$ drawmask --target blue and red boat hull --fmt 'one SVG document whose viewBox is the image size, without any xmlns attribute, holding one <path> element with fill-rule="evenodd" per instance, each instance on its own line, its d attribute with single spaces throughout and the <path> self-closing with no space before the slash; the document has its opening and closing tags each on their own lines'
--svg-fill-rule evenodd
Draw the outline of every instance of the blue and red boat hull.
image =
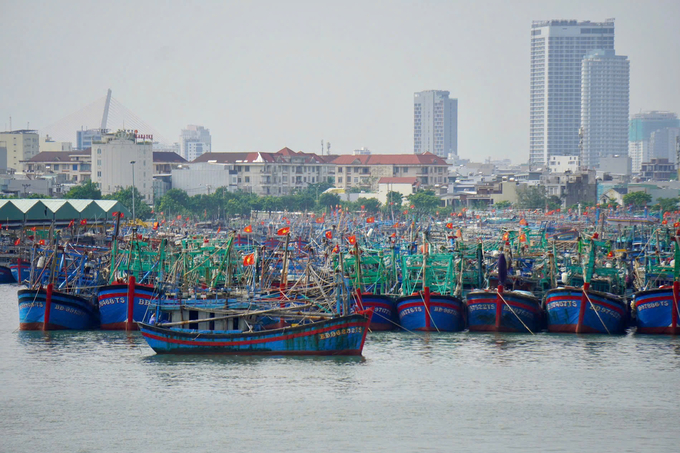
<svg viewBox="0 0 680 453">
<path fill-rule="evenodd" d="M 5 284 L 16 283 L 17 281 L 14 276 L 10 267 L 6 266 L 0 266 L 0 284 Z"/>
<path fill-rule="evenodd" d="M 158 296 L 154 291 L 154 287 L 150 285 L 145 285 L 136 283 L 134 286 L 134 297 L 133 318 L 131 323 L 128 323 L 128 299 L 129 287 L 127 283 L 117 283 L 99 288 L 97 295 L 102 330 L 137 330 L 136 322 L 143 320 L 150 302 Z"/>
<path fill-rule="evenodd" d="M 252 332 L 221 332 L 185 329 L 164 328 L 139 322 L 141 333 L 151 348 L 158 354 L 221 354 L 244 355 L 341 355 L 356 356 L 361 355 L 370 323 L 372 311 L 368 310 L 350 315 L 322 321 L 290 327 Z"/>
<path fill-rule="evenodd" d="M 441 331 L 452 332 L 465 330 L 465 309 L 464 304 L 458 297 L 424 292 L 402 297 L 397 300 L 397 309 L 399 317 L 399 322 L 402 328 L 412 331 Z"/>
<path fill-rule="evenodd" d="M 621 334 L 625 333 L 627 318 L 627 308 L 624 301 L 619 297 L 611 294 L 574 287 L 561 287 L 547 291 L 545 299 L 545 306 L 547 321 L 547 328 L 549 332 L 575 333 L 586 333 Z"/>
<path fill-rule="evenodd" d="M 468 327 L 470 331 L 515 332 L 536 332 L 543 329 L 543 312 L 540 300 L 530 295 L 512 291 L 498 293 L 496 290 L 480 290 L 467 293 L 467 313 Z"/>
<path fill-rule="evenodd" d="M 361 305 L 364 309 L 373 308 L 373 315 L 370 326 L 371 331 L 386 331 L 395 329 L 398 324 L 398 317 L 396 303 L 391 297 L 385 295 L 381 295 L 366 293 L 361 293 Z"/>
<path fill-rule="evenodd" d="M 11 272 L 15 282 L 19 282 L 20 283 L 26 281 L 30 279 L 30 266 L 28 263 L 24 263 L 20 266 L 17 264 L 13 264 L 10 266 Z M 21 275 L 18 273 L 21 272 Z"/>
<path fill-rule="evenodd" d="M 653 334 L 676 335 L 680 334 L 680 328 L 678 324 L 679 313 L 678 312 L 678 284 L 677 282 L 671 287 L 665 287 L 637 292 L 634 296 L 633 301 L 636 313 L 636 319 L 637 333 L 646 334 Z"/>
<path fill-rule="evenodd" d="M 47 298 L 47 289 L 23 289 L 18 291 L 18 303 L 20 323 L 20 330 L 90 330 L 98 327 L 98 313 L 95 305 L 86 298 L 71 294 L 63 293 L 56 290 L 52 291 L 50 304 L 48 309 Z M 49 316 L 47 323 L 45 317 Z"/>
</svg>

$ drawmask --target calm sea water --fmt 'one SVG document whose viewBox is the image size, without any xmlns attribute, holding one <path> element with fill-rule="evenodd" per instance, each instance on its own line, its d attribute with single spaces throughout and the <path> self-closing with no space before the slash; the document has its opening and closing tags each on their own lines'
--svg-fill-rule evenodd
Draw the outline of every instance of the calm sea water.
<svg viewBox="0 0 680 453">
<path fill-rule="evenodd" d="M 477 334 L 437 334 L 369 333 L 362 358 L 305 358 L 181 357 L 156 356 L 138 334 L 99 332 L 18 332 L 16 286 L 0 286 L 0 452 L 82 452 L 293 451 L 298 452 L 525 451 L 664 452 L 680 451 L 680 339 L 671 337 Z"/>
</svg>

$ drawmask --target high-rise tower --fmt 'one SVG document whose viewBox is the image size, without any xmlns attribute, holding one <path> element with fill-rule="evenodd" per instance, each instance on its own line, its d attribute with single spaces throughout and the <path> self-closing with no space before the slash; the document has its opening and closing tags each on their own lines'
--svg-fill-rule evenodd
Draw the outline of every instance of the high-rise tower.
<svg viewBox="0 0 680 453">
<path fill-rule="evenodd" d="M 414 154 L 421 154 L 429 152 L 446 159 L 458 155 L 457 142 L 457 124 L 458 100 L 449 98 L 449 91 L 443 91 L 431 90 L 415 93 L 414 98 Z"/>
<path fill-rule="evenodd" d="M 614 50 L 614 22 L 612 18 L 602 22 L 563 20 L 538 21 L 532 22 L 531 35 L 531 77 L 530 100 L 530 160 L 532 164 L 546 165 L 549 157 L 553 155 L 579 155 L 579 132 L 581 120 L 581 61 L 588 51 L 599 49 L 606 50 Z"/>
<path fill-rule="evenodd" d="M 626 56 L 617 56 L 613 50 L 594 50 L 587 53 L 582 60 L 581 89 L 581 125 L 583 137 L 581 161 L 581 165 L 590 168 L 599 168 L 599 162 L 601 157 L 616 155 L 624 156 L 628 154 L 628 126 L 629 104 L 630 66 Z"/>
</svg>

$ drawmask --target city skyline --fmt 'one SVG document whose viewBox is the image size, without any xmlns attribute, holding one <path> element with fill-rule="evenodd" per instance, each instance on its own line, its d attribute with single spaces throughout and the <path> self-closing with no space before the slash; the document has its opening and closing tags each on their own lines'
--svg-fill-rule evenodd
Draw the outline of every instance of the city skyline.
<svg viewBox="0 0 680 453">
<path fill-rule="evenodd" d="M 152 2 L 140 5 L 125 1 L 108 7 L 72 1 L 38 6 L 24 3 L 9 4 L 3 9 L 11 20 L 0 32 L 4 42 L 12 43 L 4 55 L 11 63 L 0 68 L 0 84 L 5 86 L 0 104 L 1 126 L 12 115 L 14 128 L 46 126 L 99 97 L 111 86 L 124 104 L 170 138 L 188 124 L 201 124 L 212 131 L 213 151 L 275 150 L 285 147 L 318 154 L 320 140 L 333 142 L 333 153 L 347 153 L 364 146 L 376 153 L 413 153 L 413 92 L 444 89 L 459 100 L 458 156 L 475 160 L 508 158 L 521 163 L 529 159 L 529 94 L 530 24 L 535 20 L 569 19 L 597 21 L 616 18 L 616 51 L 631 60 L 630 113 L 649 110 L 680 111 L 680 98 L 674 77 L 680 70 L 675 47 L 680 38 L 676 23 L 680 13 L 678 2 L 525 2 L 516 6 L 494 1 L 481 6 L 443 2 L 413 4 L 405 2 L 349 2 L 341 8 L 300 2 L 287 5 L 269 4 L 265 16 L 258 7 L 234 3 L 204 3 L 196 9 L 176 3 L 171 10 Z M 103 21 L 128 9 L 136 11 L 117 27 L 99 27 Z M 188 55 L 202 63 L 200 72 L 184 67 Z M 184 24 L 181 38 L 170 32 L 172 24 Z M 184 23 L 194 9 L 200 19 Z M 28 20 L 35 25 L 29 33 L 22 25 Z"/>
</svg>

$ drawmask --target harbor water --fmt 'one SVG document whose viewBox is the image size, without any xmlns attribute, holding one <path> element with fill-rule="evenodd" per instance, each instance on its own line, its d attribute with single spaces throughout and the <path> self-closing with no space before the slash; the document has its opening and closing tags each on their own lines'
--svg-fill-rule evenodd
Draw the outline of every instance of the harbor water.
<svg viewBox="0 0 680 453">
<path fill-rule="evenodd" d="M 369 333 L 362 358 L 301 358 L 155 355 L 138 333 L 112 332 L 20 332 L 18 328 L 16 285 L 0 286 L 0 452 L 182 452 L 193 451 L 398 452 L 431 451 L 670 452 L 680 450 L 680 385 L 680 338 L 631 334 L 611 337 L 602 335 L 455 333 L 413 334 L 405 332 Z"/>
</svg>

